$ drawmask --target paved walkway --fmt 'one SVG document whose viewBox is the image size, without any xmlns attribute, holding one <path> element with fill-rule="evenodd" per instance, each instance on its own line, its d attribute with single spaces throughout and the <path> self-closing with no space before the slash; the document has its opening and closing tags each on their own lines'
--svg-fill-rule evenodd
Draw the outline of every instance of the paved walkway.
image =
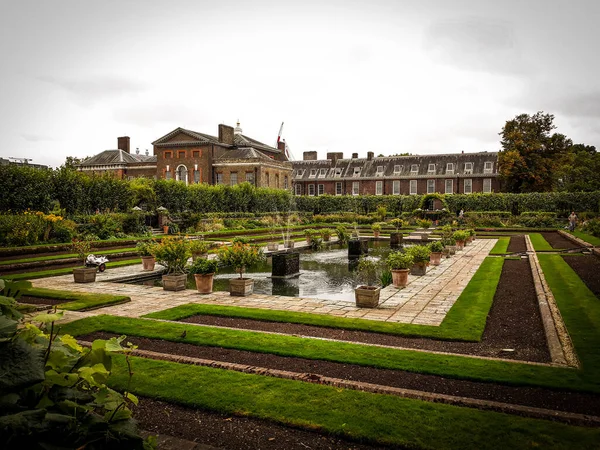
<svg viewBox="0 0 600 450">
<path fill-rule="evenodd" d="M 306 312 L 390 322 L 422 324 L 438 326 L 495 244 L 497 239 L 478 239 L 451 258 L 442 260 L 442 265 L 429 267 L 426 275 L 420 277 L 409 275 L 409 283 L 407 287 L 399 290 L 390 285 L 381 291 L 380 307 L 373 309 L 356 307 L 353 302 L 334 300 L 326 300 L 256 294 L 248 297 L 231 297 L 228 292 L 217 292 L 207 295 L 201 295 L 193 290 L 170 292 L 157 287 L 119 283 L 110 280 L 134 274 L 142 274 L 140 266 L 130 266 L 112 269 L 102 274 L 98 274 L 96 283 L 84 284 L 75 284 L 71 275 L 62 276 L 33 280 L 33 286 L 73 291 L 126 295 L 131 298 L 131 302 L 87 312 L 66 312 L 66 318 L 72 320 L 93 315 L 104 314 L 129 317 L 139 317 L 149 313 L 189 303 L 196 303 Z"/>
</svg>

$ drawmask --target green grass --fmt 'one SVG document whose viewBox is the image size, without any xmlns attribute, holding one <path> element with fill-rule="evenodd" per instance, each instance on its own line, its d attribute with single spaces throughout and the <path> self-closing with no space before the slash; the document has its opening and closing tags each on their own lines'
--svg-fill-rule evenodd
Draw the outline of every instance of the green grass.
<svg viewBox="0 0 600 450">
<path fill-rule="evenodd" d="M 239 317 L 262 320 L 339 328 L 409 336 L 418 336 L 449 340 L 479 341 L 485 327 L 486 318 L 492 303 L 502 270 L 503 260 L 499 258 L 486 258 L 445 318 L 440 327 L 395 323 L 358 319 L 341 318 L 328 315 L 248 308 L 195 304 L 184 305 L 150 314 L 145 317 L 169 320 L 176 320 L 199 314 Z"/>
<path fill-rule="evenodd" d="M 49 270 L 8 275 L 3 275 L 2 278 L 12 280 L 24 280 L 48 277 L 55 276 L 64 275 L 72 273 L 73 267 L 68 268 L 54 269 Z M 110 262 L 106 264 L 107 269 L 131 265 L 138 264 L 142 263 L 140 258 L 135 259 L 118 261 L 114 262 Z"/>
<path fill-rule="evenodd" d="M 534 249 L 536 252 L 540 252 L 555 251 L 555 250 L 545 239 L 540 233 L 529 233 L 529 236 Z"/>
<path fill-rule="evenodd" d="M 69 302 L 58 305 L 59 309 L 78 311 L 96 309 L 105 306 L 125 303 L 130 301 L 129 296 L 120 296 L 105 294 L 96 294 L 68 291 L 64 291 L 41 288 L 30 288 L 23 292 L 24 295 L 40 298 L 45 298 L 61 300 L 66 300 Z"/>
<path fill-rule="evenodd" d="M 34 262 L 49 261 L 65 259 L 72 258 L 77 258 L 79 255 L 72 253 L 68 254 L 62 254 L 46 256 L 32 257 L 19 259 L 9 260 L 0 261 L 0 265 L 6 265 L 22 263 Z M 116 253 L 132 252 L 136 250 L 134 246 L 133 248 L 113 249 L 114 250 L 94 251 L 93 254 L 95 255 L 108 255 Z"/>
<path fill-rule="evenodd" d="M 508 253 L 508 246 L 510 242 L 510 237 L 499 237 L 497 242 L 493 248 L 490 252 L 491 255 L 499 255 Z"/>
<path fill-rule="evenodd" d="M 575 231 L 570 233 L 582 240 L 591 244 L 595 247 L 600 247 L 600 238 L 591 235 L 583 232 L 579 231 Z"/>
<path fill-rule="evenodd" d="M 366 442 L 385 444 L 399 448 L 490 449 L 506 448 L 515 449 L 536 447 L 558 449 L 595 448 L 600 440 L 600 429 L 569 426 L 564 424 L 475 409 L 369 393 L 295 381 L 196 366 L 131 357 L 134 374 L 131 389 L 136 394 L 193 407 L 233 414 L 250 416 Z M 127 388 L 128 378 L 123 356 L 115 356 L 115 364 L 109 382 L 112 387 L 122 390 Z"/>
</svg>

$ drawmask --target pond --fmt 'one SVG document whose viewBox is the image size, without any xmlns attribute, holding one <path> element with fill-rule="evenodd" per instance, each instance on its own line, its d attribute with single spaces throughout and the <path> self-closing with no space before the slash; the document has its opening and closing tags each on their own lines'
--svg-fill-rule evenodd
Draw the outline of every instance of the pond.
<svg viewBox="0 0 600 450">
<path fill-rule="evenodd" d="M 249 268 L 243 275 L 254 279 L 254 294 L 262 294 L 350 301 L 354 302 L 354 289 L 359 284 L 356 278 L 356 260 L 348 260 L 348 248 L 340 248 L 337 244 L 319 251 L 306 250 L 299 250 L 300 256 L 300 275 L 291 278 L 281 279 L 271 279 L 271 257 L 261 264 Z M 220 267 L 214 279 L 213 291 L 229 291 L 229 279 L 239 275 L 230 267 Z M 369 257 L 378 260 L 387 256 L 390 252 L 389 241 L 369 241 Z M 160 278 L 152 280 L 138 281 L 132 283 L 156 286 L 162 286 Z M 196 289 L 195 282 L 193 276 L 188 276 L 187 289 Z"/>
</svg>

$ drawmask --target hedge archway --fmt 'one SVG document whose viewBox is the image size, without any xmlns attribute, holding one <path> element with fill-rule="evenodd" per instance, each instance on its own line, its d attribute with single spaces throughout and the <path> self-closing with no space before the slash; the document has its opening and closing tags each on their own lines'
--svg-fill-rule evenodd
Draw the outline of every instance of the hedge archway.
<svg viewBox="0 0 600 450">
<path fill-rule="evenodd" d="M 422 210 L 424 210 L 426 205 L 428 204 L 430 200 L 439 200 L 442 204 L 443 208 L 449 211 L 449 207 L 447 201 L 446 203 L 445 197 L 443 194 L 435 193 L 430 193 L 432 194 L 427 194 L 422 197 L 419 207 Z"/>
</svg>

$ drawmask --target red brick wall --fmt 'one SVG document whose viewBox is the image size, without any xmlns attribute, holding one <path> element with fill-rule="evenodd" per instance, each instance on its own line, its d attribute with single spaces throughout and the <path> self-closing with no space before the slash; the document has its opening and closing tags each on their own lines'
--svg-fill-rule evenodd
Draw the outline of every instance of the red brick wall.
<svg viewBox="0 0 600 450">
<path fill-rule="evenodd" d="M 166 179 L 167 165 L 171 174 L 171 178 L 176 180 L 176 169 L 182 164 L 186 166 L 188 171 L 188 183 L 193 185 L 194 181 L 195 164 L 197 164 L 200 175 L 200 183 L 212 183 L 211 171 L 212 149 L 212 145 L 203 145 L 201 146 L 176 146 L 154 147 L 154 153 L 157 157 L 157 165 L 156 174 L 158 179 Z"/>
</svg>

